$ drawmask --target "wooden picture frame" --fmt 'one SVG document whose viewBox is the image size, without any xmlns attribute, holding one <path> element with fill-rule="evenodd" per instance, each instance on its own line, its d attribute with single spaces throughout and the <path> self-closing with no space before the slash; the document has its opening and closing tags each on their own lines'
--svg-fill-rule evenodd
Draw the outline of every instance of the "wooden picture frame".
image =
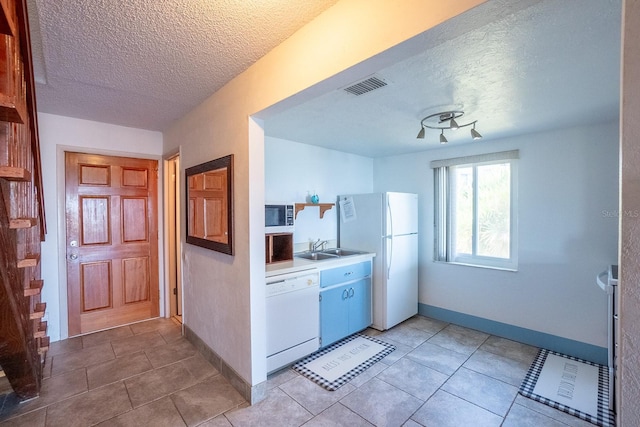
<svg viewBox="0 0 640 427">
<path fill-rule="evenodd" d="M 233 238 L 233 154 L 185 169 L 186 193 L 186 242 L 192 244 L 230 255 L 234 255 Z"/>
</svg>

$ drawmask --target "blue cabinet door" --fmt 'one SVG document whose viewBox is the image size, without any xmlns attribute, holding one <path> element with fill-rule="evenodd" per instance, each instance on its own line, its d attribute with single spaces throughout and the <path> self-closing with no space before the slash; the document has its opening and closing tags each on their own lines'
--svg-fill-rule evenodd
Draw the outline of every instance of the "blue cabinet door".
<svg viewBox="0 0 640 427">
<path fill-rule="evenodd" d="M 349 326 L 348 335 L 362 330 L 368 327 L 372 322 L 372 313 L 371 282 L 371 278 L 366 278 L 350 284 L 348 285 L 349 307 Z"/>
<path fill-rule="evenodd" d="M 320 292 L 321 299 L 320 302 L 320 329 L 321 347 L 324 347 L 348 335 L 349 335 L 349 285 L 345 285 Z"/>
</svg>

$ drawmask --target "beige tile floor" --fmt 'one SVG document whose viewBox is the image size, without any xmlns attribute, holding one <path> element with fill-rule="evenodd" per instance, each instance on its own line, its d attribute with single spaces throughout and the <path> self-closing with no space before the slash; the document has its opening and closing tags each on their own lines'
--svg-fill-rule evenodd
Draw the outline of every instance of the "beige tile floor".
<svg viewBox="0 0 640 427">
<path fill-rule="evenodd" d="M 328 392 L 289 368 L 268 377 L 267 399 L 250 407 L 221 374 L 200 355 L 194 347 L 181 336 L 179 326 L 167 319 L 159 319 L 53 343 L 48 355 L 41 396 L 26 403 L 16 403 L 13 395 L 0 385 L 0 422 L 1 426 L 245 426 L 475 426 L 592 426 L 583 421 L 518 395 L 517 390 L 537 352 L 536 348 L 469 329 L 418 316 L 382 333 L 370 329 L 365 332 L 397 346 L 394 352 L 336 391 Z"/>
</svg>

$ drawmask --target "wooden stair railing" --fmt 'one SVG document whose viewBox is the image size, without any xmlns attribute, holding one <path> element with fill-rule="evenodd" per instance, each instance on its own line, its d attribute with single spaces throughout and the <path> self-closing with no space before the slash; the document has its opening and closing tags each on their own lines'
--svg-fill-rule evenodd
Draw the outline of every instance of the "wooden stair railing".
<svg viewBox="0 0 640 427">
<path fill-rule="evenodd" d="M 44 282 L 41 278 L 40 255 L 41 242 L 46 234 L 35 96 L 27 14 L 26 0 L 0 0 L 0 365 L 18 398 L 27 399 L 38 396 L 41 384 L 42 370 L 49 344 L 47 335 L 46 304 L 41 299 L 41 292 Z"/>
</svg>

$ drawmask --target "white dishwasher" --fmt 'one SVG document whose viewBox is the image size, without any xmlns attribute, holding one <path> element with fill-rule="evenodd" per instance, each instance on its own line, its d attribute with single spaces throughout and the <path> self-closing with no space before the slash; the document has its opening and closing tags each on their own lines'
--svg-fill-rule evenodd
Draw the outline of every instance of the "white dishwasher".
<svg viewBox="0 0 640 427">
<path fill-rule="evenodd" d="M 267 356 L 267 373 L 272 372 L 297 360 L 317 350 L 319 345 L 319 272 L 315 269 L 272 276 L 266 278 L 266 334 Z"/>
<path fill-rule="evenodd" d="M 618 304 L 617 300 L 618 274 L 618 265 L 610 265 L 608 269 L 598 275 L 596 280 L 600 288 L 608 293 L 608 317 L 608 344 L 609 392 L 608 400 L 609 402 L 609 409 L 613 410 L 615 406 L 615 384 L 618 353 L 618 339 L 617 335 L 618 321 Z"/>
</svg>

